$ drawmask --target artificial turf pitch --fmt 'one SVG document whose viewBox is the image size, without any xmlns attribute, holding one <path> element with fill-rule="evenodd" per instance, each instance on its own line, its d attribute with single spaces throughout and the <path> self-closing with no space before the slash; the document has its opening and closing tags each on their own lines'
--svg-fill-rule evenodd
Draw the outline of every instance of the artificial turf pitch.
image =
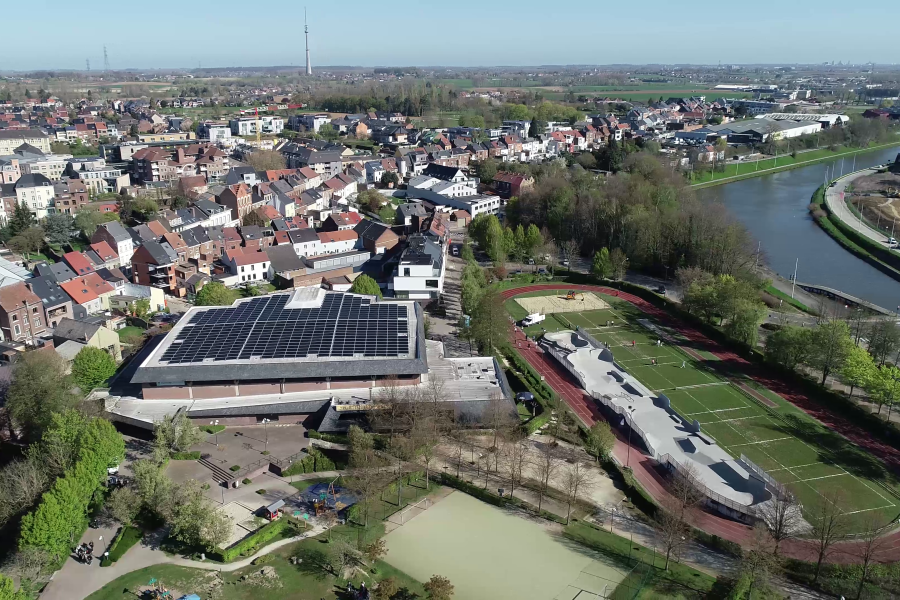
<svg viewBox="0 0 900 600">
<path fill-rule="evenodd" d="M 607 298 L 613 306 L 609 309 L 549 315 L 544 325 L 549 332 L 563 328 L 568 324 L 582 328 L 599 341 L 609 345 L 618 363 L 656 394 L 665 394 L 671 401 L 671 406 L 683 417 L 701 422 L 701 430 L 737 459 L 742 454 L 758 465 L 793 492 L 803 507 L 808 519 L 813 518 L 826 497 L 835 495 L 851 530 L 859 532 L 874 518 L 881 525 L 897 518 L 900 513 L 899 484 L 875 458 L 853 445 L 852 451 L 834 452 L 833 444 L 836 434 L 770 391 L 763 389 L 756 390 L 774 403 L 775 407 L 765 407 L 716 371 L 718 360 L 705 360 L 709 352 L 696 348 L 686 353 L 677 339 L 670 338 L 657 346 L 660 335 L 637 322 L 648 318 L 620 300 Z"/>
</svg>

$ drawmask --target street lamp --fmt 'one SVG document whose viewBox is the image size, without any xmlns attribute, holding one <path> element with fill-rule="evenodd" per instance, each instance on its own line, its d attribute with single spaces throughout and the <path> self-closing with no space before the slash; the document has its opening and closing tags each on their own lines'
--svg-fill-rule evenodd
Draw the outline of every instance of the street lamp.
<svg viewBox="0 0 900 600">
<path fill-rule="evenodd" d="M 632 429 L 633 429 L 631 425 L 627 423 L 627 419 L 623 419 L 624 424 L 628 425 L 628 436 L 627 449 L 626 468 L 629 468 L 630 464 L 630 447 L 631 449 L 630 441 Z M 627 411 L 631 414 L 633 420 L 633 414 L 636 409 L 634 406 L 629 405 Z"/>
<path fill-rule="evenodd" d="M 267 424 L 270 420 L 268 418 L 264 418 L 262 421 L 264 425 L 265 437 L 265 450 L 267 453 L 267 445 L 268 441 L 267 432 Z"/>
<path fill-rule="evenodd" d="M 219 425 L 219 421 L 217 420 L 213 420 L 215 421 L 210 421 L 210 425 L 213 426 L 214 430 L 215 440 L 215 445 L 218 446 L 217 439 L 218 430 L 217 427 Z"/>
</svg>

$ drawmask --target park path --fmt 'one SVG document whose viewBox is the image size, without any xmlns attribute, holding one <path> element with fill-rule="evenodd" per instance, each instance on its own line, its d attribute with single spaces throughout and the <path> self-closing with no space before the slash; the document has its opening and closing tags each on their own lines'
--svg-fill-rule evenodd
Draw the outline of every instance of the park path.
<svg viewBox="0 0 900 600">
<path fill-rule="evenodd" d="M 853 213 L 847 205 L 845 197 L 846 190 L 853 181 L 859 178 L 876 173 L 878 169 L 873 167 L 845 175 L 836 180 L 833 186 L 825 187 L 825 202 L 828 210 L 847 226 L 876 243 L 887 248 L 888 236 L 872 227 Z"/>
<path fill-rule="evenodd" d="M 741 372 L 793 404 L 828 427 L 880 459 L 896 472 L 900 472 L 900 450 L 872 438 L 863 428 L 824 408 L 809 397 L 783 381 L 774 377 L 682 322 L 675 319 L 665 311 L 634 295 L 603 286 L 574 284 L 564 284 L 564 288 L 595 292 L 618 297 L 630 303 L 645 313 L 665 323 L 695 346 L 710 352 L 726 364 L 730 372 Z M 578 386 L 567 372 L 515 327 L 513 331 L 513 342 L 522 355 L 588 427 L 604 419 L 594 401 Z M 671 498 L 654 458 L 644 455 L 635 445 L 629 446 L 617 427 L 613 427 L 617 440 L 613 450 L 614 457 L 622 465 L 631 467 L 636 479 L 658 503 Z M 692 524 L 703 531 L 744 546 L 751 538 L 751 527 L 707 512 L 698 512 L 694 517 Z M 881 539 L 875 556 L 879 562 L 900 562 L 900 532 L 894 532 Z M 861 545 L 857 542 L 846 542 L 834 545 L 835 551 L 830 558 L 831 562 L 849 563 L 858 562 Z M 797 540 L 790 540 L 782 544 L 784 555 L 803 560 L 814 560 L 814 551 L 810 544 Z M 560 284 L 538 284 L 502 291 L 503 301 L 523 293 L 560 288 Z"/>
</svg>

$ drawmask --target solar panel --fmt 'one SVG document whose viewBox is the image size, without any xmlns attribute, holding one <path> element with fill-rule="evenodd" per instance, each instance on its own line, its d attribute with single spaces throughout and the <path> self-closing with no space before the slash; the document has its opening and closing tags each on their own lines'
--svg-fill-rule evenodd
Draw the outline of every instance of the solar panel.
<svg viewBox="0 0 900 600">
<path fill-rule="evenodd" d="M 294 359 L 316 357 L 398 357 L 409 353 L 408 306 L 388 303 L 372 303 L 368 298 L 330 293 L 325 295 L 320 308 L 285 309 L 290 296 L 285 294 L 256 298 L 233 307 L 211 309 L 197 313 L 186 323 L 160 359 L 160 363 L 177 364 L 203 363 L 232 360 Z"/>
</svg>

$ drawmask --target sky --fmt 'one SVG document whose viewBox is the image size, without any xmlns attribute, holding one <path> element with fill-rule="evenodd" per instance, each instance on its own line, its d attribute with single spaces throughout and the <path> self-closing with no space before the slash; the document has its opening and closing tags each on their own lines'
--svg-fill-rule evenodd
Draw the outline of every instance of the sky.
<svg viewBox="0 0 900 600">
<path fill-rule="evenodd" d="M 596 0 L 409 0 L 383 3 L 357 0 L 308 4 L 312 66 L 458 66 L 602 64 L 749 64 L 817 63 L 827 61 L 893 63 L 900 61 L 900 52 L 895 41 L 900 5 L 889 1 L 856 11 L 854 4 L 835 0 L 765 0 L 688 5 L 659 0 L 607 3 Z M 105 43 L 111 69 L 304 65 L 303 2 L 273 0 L 263 3 L 232 0 L 195 0 L 191 2 L 116 2 L 101 0 L 74 7 L 70 0 L 37 0 L 28 6 L 31 18 L 7 22 L 3 32 L 5 52 L 0 53 L 0 70 L 83 69 L 88 58 L 93 69 L 102 69 Z"/>
</svg>

